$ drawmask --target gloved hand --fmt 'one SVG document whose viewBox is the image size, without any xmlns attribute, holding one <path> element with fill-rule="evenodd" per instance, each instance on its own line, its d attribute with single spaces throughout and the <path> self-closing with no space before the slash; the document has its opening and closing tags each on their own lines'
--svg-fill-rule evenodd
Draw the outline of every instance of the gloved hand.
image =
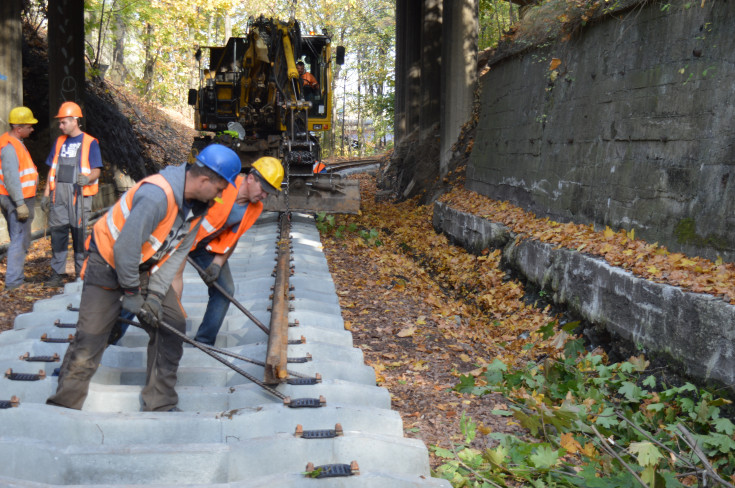
<svg viewBox="0 0 735 488">
<path fill-rule="evenodd" d="M 81 173 L 77 175 L 77 184 L 81 186 L 85 186 L 85 185 L 89 184 L 90 180 L 88 176 L 85 175 Z"/>
<path fill-rule="evenodd" d="M 158 328 L 159 322 L 163 320 L 163 316 L 162 297 L 155 293 L 149 293 L 144 302 L 138 315 L 139 320 L 154 328 Z"/>
<path fill-rule="evenodd" d="M 51 201 L 49 196 L 43 196 L 41 202 L 41 207 L 44 212 L 47 213 L 50 211 Z"/>
<path fill-rule="evenodd" d="M 29 209 L 25 203 L 22 204 L 16 207 L 17 218 L 19 222 L 25 222 L 29 217 Z"/>
<path fill-rule="evenodd" d="M 220 274 L 221 270 L 221 266 L 213 262 L 208 266 L 208 267 L 200 272 L 200 275 L 203 281 L 210 287 L 218 278 Z"/>
<path fill-rule="evenodd" d="M 143 297 L 138 290 L 126 290 L 124 295 L 122 299 L 122 309 L 135 315 L 139 313 L 145 301 Z"/>
</svg>

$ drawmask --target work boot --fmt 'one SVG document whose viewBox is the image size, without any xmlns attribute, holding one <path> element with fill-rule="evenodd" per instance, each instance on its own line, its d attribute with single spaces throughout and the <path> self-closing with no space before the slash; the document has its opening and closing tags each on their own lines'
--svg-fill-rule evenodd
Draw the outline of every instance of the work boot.
<svg viewBox="0 0 735 488">
<path fill-rule="evenodd" d="M 63 280 L 65 276 L 57 273 L 54 271 L 52 271 L 52 277 L 46 282 L 46 286 L 49 287 L 53 287 L 55 288 L 63 286 L 64 282 Z"/>
<path fill-rule="evenodd" d="M 7 286 L 6 284 L 5 291 L 9 291 L 16 290 L 20 288 L 25 286 L 28 283 L 24 280 L 23 282 L 13 285 Z"/>
</svg>

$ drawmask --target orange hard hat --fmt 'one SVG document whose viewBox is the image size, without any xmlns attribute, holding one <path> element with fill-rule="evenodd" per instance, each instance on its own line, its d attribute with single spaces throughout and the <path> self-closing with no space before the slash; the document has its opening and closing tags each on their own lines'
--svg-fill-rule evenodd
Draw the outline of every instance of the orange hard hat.
<svg viewBox="0 0 735 488">
<path fill-rule="evenodd" d="M 81 109 L 79 105 L 70 101 L 62 103 L 59 109 L 58 113 L 55 118 L 74 117 L 83 117 Z"/>
</svg>

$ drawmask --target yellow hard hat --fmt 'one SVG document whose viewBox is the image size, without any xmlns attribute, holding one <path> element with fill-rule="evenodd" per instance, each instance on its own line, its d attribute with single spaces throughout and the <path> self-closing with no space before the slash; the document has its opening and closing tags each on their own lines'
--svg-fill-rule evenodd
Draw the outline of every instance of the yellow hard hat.
<svg viewBox="0 0 735 488">
<path fill-rule="evenodd" d="M 273 193 L 281 191 L 281 186 L 284 176 L 284 171 L 280 161 L 276 158 L 267 156 L 260 158 L 253 163 L 252 167 L 256 175 L 261 179 L 261 183 L 266 183 L 261 185 L 266 192 Z"/>
<path fill-rule="evenodd" d="M 8 122 L 11 124 L 34 124 L 38 123 L 38 120 L 34 118 L 32 111 L 26 107 L 22 106 L 20 107 L 16 107 L 11 110 L 9 114 L 9 118 Z"/>
<path fill-rule="evenodd" d="M 56 118 L 74 117 L 79 118 L 83 117 L 81 109 L 79 105 L 74 102 L 68 101 L 61 104 L 58 113 L 55 117 Z"/>
</svg>

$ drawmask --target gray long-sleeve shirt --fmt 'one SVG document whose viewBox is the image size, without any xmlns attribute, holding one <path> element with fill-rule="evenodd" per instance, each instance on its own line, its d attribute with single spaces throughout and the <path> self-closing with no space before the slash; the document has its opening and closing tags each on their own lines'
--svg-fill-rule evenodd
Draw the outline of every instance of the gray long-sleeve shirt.
<svg viewBox="0 0 735 488">
<path fill-rule="evenodd" d="M 144 184 L 135 192 L 130 212 L 114 246 L 115 268 L 120 286 L 124 288 L 137 288 L 139 284 L 139 270 L 142 246 L 149 238 L 154 230 L 166 215 L 167 203 L 165 192 L 156 184 Z M 196 201 L 187 202 L 183 199 L 186 171 L 186 165 L 165 167 L 160 173 L 171 185 L 179 211 L 169 235 L 152 259 L 156 261 L 162 258 L 180 241 L 178 248 L 152 275 L 147 289 L 163 296 L 167 292 L 179 267 L 188 254 L 198 231 L 199 223 L 190 231 L 191 221 L 207 212 L 208 207 L 207 203 Z"/>
<path fill-rule="evenodd" d="M 24 199 L 20 180 L 19 169 L 19 161 L 15 149 L 11 144 L 7 144 L 0 152 L 0 161 L 2 161 L 2 170 L 4 186 L 8 192 L 9 196 L 15 204 L 17 206 L 24 204 Z"/>
</svg>

